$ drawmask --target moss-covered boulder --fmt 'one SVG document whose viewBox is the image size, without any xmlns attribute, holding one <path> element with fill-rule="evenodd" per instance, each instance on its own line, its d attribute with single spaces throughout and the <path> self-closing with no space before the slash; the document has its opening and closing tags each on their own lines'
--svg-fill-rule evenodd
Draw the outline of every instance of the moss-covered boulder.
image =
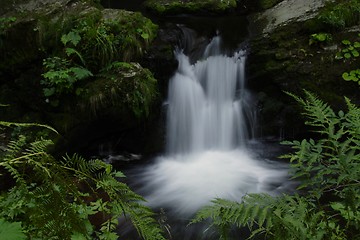
<svg viewBox="0 0 360 240">
<path fill-rule="evenodd" d="M 145 6 L 149 9 L 156 13 L 161 15 L 165 15 L 185 13 L 215 13 L 219 14 L 220 13 L 224 13 L 234 9 L 237 5 L 237 0 L 179 0 L 145 0 Z"/>
<path fill-rule="evenodd" d="M 335 29 L 319 23 L 324 21 L 324 10 L 330 12 L 327 6 L 316 11 L 306 11 L 306 8 L 296 8 L 304 10 L 301 15 L 298 11 L 295 16 L 286 14 L 287 18 L 282 22 L 278 19 L 255 33 L 250 40 L 250 52 L 248 60 L 249 86 L 258 93 L 259 107 L 261 114 L 260 120 L 263 124 L 263 134 L 268 135 L 281 136 L 290 139 L 305 134 L 305 130 L 299 110 L 295 107 L 296 103 L 284 92 L 289 92 L 299 95 L 303 95 L 303 89 L 313 92 L 326 102 L 330 104 L 337 110 L 346 108 L 343 96 L 347 96 L 357 103 L 360 98 L 358 83 L 354 81 L 344 81 L 342 77 L 343 73 L 356 69 L 360 66 L 360 58 L 353 57 L 339 59 L 338 55 L 354 47 L 354 43 L 360 41 L 358 36 L 359 30 L 357 26 L 350 28 Z M 275 7 L 273 14 L 281 12 L 279 8 L 282 3 Z M 319 27 L 309 27 L 314 25 L 315 23 Z M 342 40 L 349 40 L 344 42 L 349 45 L 344 44 Z M 304 0 L 303 4 L 310 3 Z M 311 1 L 312 5 L 317 1 Z"/>
<path fill-rule="evenodd" d="M 99 11 L 93 1 L 48 0 L 41 1 L 25 0 L 12 1 L 11 7 L 5 12 L 0 16 L 0 49 L 1 53 L 0 66 L 0 73 L 6 74 L 10 73 L 11 75 L 18 74 L 17 69 L 21 70 L 30 64 L 43 58 L 60 45 L 60 41 L 61 35 L 70 29 L 75 19 L 94 11 Z"/>
<path fill-rule="evenodd" d="M 115 62 L 110 66 L 91 80 L 83 83 L 78 88 L 79 94 L 72 97 L 61 104 L 62 111 L 49 114 L 55 127 L 63 134 L 63 138 L 58 142 L 69 150 L 83 151 L 94 144 L 99 144 L 118 135 L 117 147 L 127 151 L 154 151 L 146 148 L 149 132 L 150 124 L 158 115 L 160 102 L 157 81 L 149 70 L 137 63 Z"/>
<path fill-rule="evenodd" d="M 93 1 L 79 0 L 46 0 L 42 1 L 28 0 L 7 1 L 5 8 L 1 9 L 0 24 L 0 88 L 0 102 L 11 105 L 11 110 L 5 110 L 1 119 L 45 123 L 56 128 L 62 136 L 61 143 L 65 146 L 84 146 L 105 133 L 129 133 L 134 141 L 128 141 L 136 145 L 136 140 L 145 141 L 141 135 L 158 113 L 152 109 L 158 102 L 158 84 L 151 72 L 136 62 L 142 62 L 157 34 L 158 27 L 140 13 L 111 9 L 104 9 Z M 133 130 L 138 134 L 130 134 Z M 143 147 L 140 143 L 138 149 Z"/>
<path fill-rule="evenodd" d="M 114 108 L 118 108 L 120 111 L 127 112 L 127 115 L 135 115 L 136 119 L 145 118 L 149 116 L 155 103 L 158 98 L 157 81 L 149 70 L 141 67 L 139 63 L 114 62 L 94 80 L 85 84 L 81 89 L 82 93 L 78 96 L 82 99 L 78 101 L 81 108 L 92 115 L 97 116 Z"/>
</svg>

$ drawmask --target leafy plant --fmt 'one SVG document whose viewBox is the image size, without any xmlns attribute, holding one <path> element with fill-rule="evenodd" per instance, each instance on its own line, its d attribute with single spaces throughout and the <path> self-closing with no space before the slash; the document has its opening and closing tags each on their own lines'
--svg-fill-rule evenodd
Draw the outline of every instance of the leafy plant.
<svg viewBox="0 0 360 240">
<path fill-rule="evenodd" d="M 12 23 L 13 23 L 18 19 L 15 17 L 9 17 L 3 18 L 4 17 L 0 18 L 0 36 L 4 34 L 6 30 L 10 27 Z"/>
<path fill-rule="evenodd" d="M 83 67 L 79 66 L 71 66 L 71 62 L 69 60 L 58 57 L 52 57 L 43 60 L 43 64 L 46 70 L 46 71 L 43 75 L 44 79 L 40 82 L 44 86 L 43 90 L 44 96 L 48 98 L 53 96 L 58 97 L 62 94 L 69 93 L 73 92 L 75 83 L 80 80 L 87 78 L 93 75 L 89 70 Z"/>
<path fill-rule="evenodd" d="M 309 45 L 324 43 L 328 43 L 328 42 L 332 41 L 332 37 L 331 34 L 327 33 L 314 33 L 316 34 L 311 34 L 310 37 L 309 41 Z"/>
<path fill-rule="evenodd" d="M 135 60 L 144 53 L 149 44 L 154 38 L 157 31 L 157 25 L 154 24 L 149 20 L 145 18 L 139 13 L 122 12 L 111 19 L 106 19 L 100 16 L 93 18 L 87 18 L 79 20 L 77 24 L 74 28 L 74 31 L 78 32 L 81 37 L 81 43 L 78 49 L 82 54 L 86 60 L 91 70 L 95 72 L 99 71 L 103 68 L 115 61 L 131 61 Z"/>
<path fill-rule="evenodd" d="M 359 51 L 360 47 L 360 42 L 356 41 L 352 42 L 348 40 L 343 40 L 342 43 L 344 47 L 341 50 L 341 51 L 336 54 L 335 58 L 339 60 L 339 59 L 350 60 L 354 58 L 358 58 L 360 55 Z M 360 69 L 356 69 L 348 72 L 344 72 L 341 77 L 346 81 L 354 81 L 359 83 L 360 84 L 359 80 L 360 76 Z M 357 35 L 360 36 L 360 34 Z"/>
<path fill-rule="evenodd" d="M 360 42 L 356 41 L 353 44 L 351 41 L 347 40 L 343 40 L 342 42 L 343 46 L 342 50 L 336 54 L 336 59 L 349 59 L 353 57 L 359 57 L 360 53 L 359 55 L 358 49 L 360 48 Z"/>
<path fill-rule="evenodd" d="M 357 25 L 360 19 L 360 2 L 357 0 L 350 0 L 348 1 L 341 1 L 329 2 L 324 10 L 318 15 L 318 20 L 324 24 L 329 28 L 336 29 L 341 29 L 352 26 Z"/>
<path fill-rule="evenodd" d="M 6 240 L 22 240 L 26 239 L 26 235 L 23 232 L 23 230 L 20 222 L 10 222 L 3 220 L 5 219 L 0 219 L 0 233 L 1 239 Z"/>
<path fill-rule="evenodd" d="M 8 145 L 5 154 L 1 156 L 0 161 L 1 174 L 13 178 L 15 183 L 11 186 L 1 186 L 9 190 L 0 194 L 0 233 L 8 228 L 6 235 L 1 235 L 1 239 L 22 239 L 26 236 L 30 239 L 118 239 L 118 219 L 124 216 L 131 221 L 143 239 L 163 239 L 161 230 L 154 218 L 153 212 L 142 204 L 143 198 L 130 190 L 128 186 L 118 180 L 125 176 L 120 172 L 113 170 L 111 165 L 99 160 L 87 160 L 77 155 L 65 156 L 60 162 L 47 152 L 47 148 L 51 145 L 51 141 L 42 139 L 29 143 L 24 136 L 20 136 L 16 141 L 11 141 Z M 96 216 L 100 223 L 96 225 L 91 219 Z"/>
<path fill-rule="evenodd" d="M 85 108 L 90 107 L 95 115 L 100 110 L 109 107 L 117 107 L 122 110 L 131 111 L 137 118 L 147 117 L 150 113 L 152 107 L 158 98 L 157 82 L 152 73 L 147 68 L 142 68 L 140 64 L 136 63 L 118 62 L 113 62 L 100 72 L 98 80 L 90 83 L 86 85 L 87 92 L 83 94 Z"/>
<path fill-rule="evenodd" d="M 360 239 L 359 229 L 360 225 L 360 181 L 359 177 L 360 165 L 360 109 L 351 103 L 349 99 L 345 98 L 348 109 L 347 113 L 340 111 L 336 113 L 325 103 L 309 92 L 305 91 L 305 99 L 289 94 L 304 108 L 304 114 L 307 118 L 306 124 L 313 128 L 320 138 L 316 140 L 312 139 L 299 141 L 289 141 L 283 143 L 291 146 L 296 151 L 285 155 L 282 157 L 290 159 L 290 164 L 294 178 L 301 182 L 298 188 L 304 194 L 286 195 L 275 197 L 263 194 L 250 194 L 244 197 L 241 202 L 235 202 L 219 199 L 213 201 L 214 205 L 206 207 L 199 211 L 192 224 L 210 218 L 213 226 L 219 227 L 222 239 L 227 239 L 230 227 L 234 225 L 238 227 L 248 227 L 251 232 L 250 239 L 260 234 L 268 239 Z"/>
</svg>

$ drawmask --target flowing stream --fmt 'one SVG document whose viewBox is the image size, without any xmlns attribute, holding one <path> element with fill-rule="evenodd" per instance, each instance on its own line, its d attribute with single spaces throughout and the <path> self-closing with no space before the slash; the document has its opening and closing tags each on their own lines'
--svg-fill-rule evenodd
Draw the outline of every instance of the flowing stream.
<svg viewBox="0 0 360 240">
<path fill-rule="evenodd" d="M 213 198 L 223 198 L 240 201 L 245 194 L 264 192 L 275 195 L 287 189 L 288 171 L 286 164 L 262 158 L 253 148 L 261 146 L 255 139 L 256 111 L 251 93 L 246 88 L 246 76 L 245 72 L 246 58 L 246 50 L 239 50 L 230 55 L 225 55 L 221 49 L 221 36 L 215 36 L 205 49 L 202 57 L 191 64 L 189 58 L 181 50 L 177 51 L 176 56 L 179 63 L 177 71 L 169 81 L 168 99 L 165 104 L 167 108 L 167 143 L 166 153 L 156 158 L 154 162 L 144 169 L 138 170 L 135 177 L 140 186 L 139 192 L 147 199 L 149 205 L 155 209 L 165 209 L 165 214 L 188 222 L 200 208 L 211 203 Z M 184 235 L 173 239 L 200 239 L 193 236 L 188 237 Z M 207 237 L 202 239 L 211 239 Z"/>
</svg>

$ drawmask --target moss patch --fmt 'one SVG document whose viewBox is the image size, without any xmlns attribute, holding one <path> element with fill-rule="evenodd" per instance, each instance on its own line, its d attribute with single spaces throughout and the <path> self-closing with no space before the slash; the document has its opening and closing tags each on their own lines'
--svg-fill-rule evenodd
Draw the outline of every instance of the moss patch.
<svg viewBox="0 0 360 240">
<path fill-rule="evenodd" d="M 157 83 L 152 74 L 148 69 L 142 67 L 137 63 L 115 62 L 99 76 L 96 80 L 86 84 L 83 88 L 83 94 L 81 94 L 82 102 L 82 108 L 87 110 L 90 108 L 93 114 L 95 115 L 113 108 L 117 108 L 123 111 L 127 111 L 130 110 L 137 118 L 148 117 L 152 107 L 158 98 L 159 94 L 158 95 Z"/>
<path fill-rule="evenodd" d="M 305 27 L 312 31 L 336 31 L 345 29 L 347 27 L 351 27 L 360 24 L 360 1 L 356 0 L 343 1 L 337 0 L 339 1 L 327 1 L 325 6 L 313 20 L 308 22 Z"/>
<path fill-rule="evenodd" d="M 152 10 L 158 14 L 164 15 L 168 14 L 187 13 L 207 12 L 218 13 L 222 13 L 229 10 L 234 9 L 237 5 L 235 0 L 148 0 L 144 3 L 147 8 Z"/>
<path fill-rule="evenodd" d="M 302 90 L 305 89 L 314 93 L 326 102 L 330 104 L 335 110 L 346 109 L 343 99 L 343 95 L 349 97 L 354 103 L 358 103 L 360 98 L 359 85 L 355 82 L 347 82 L 342 79 L 343 72 L 358 68 L 360 59 L 358 58 L 344 59 L 336 60 L 335 55 L 345 47 L 341 43 L 344 38 L 352 42 L 359 41 L 358 34 L 360 29 L 348 29 L 344 31 L 339 31 L 332 34 L 332 40 L 327 41 L 320 44 L 308 44 L 312 34 L 308 29 L 304 29 L 302 23 L 294 23 L 281 27 L 279 27 L 269 35 L 265 37 L 263 36 L 251 40 L 251 52 L 248 61 L 249 86 L 256 92 L 263 92 L 265 97 L 259 99 L 262 106 L 263 129 L 274 132 L 278 131 L 277 123 L 282 123 L 285 132 L 293 134 L 290 138 L 295 137 L 305 131 L 299 124 L 300 114 L 287 106 L 295 103 L 290 98 L 281 92 L 286 91 L 302 96 Z M 275 98 L 278 104 L 271 104 Z"/>
</svg>

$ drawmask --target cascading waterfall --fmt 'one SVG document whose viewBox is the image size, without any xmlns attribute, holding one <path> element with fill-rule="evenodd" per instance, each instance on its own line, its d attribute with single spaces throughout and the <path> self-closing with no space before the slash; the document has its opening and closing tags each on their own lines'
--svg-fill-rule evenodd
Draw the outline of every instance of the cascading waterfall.
<svg viewBox="0 0 360 240">
<path fill-rule="evenodd" d="M 178 51 L 176 55 L 179 63 L 178 69 L 174 76 L 170 79 L 167 106 L 167 153 L 157 158 L 156 162 L 142 172 L 138 178 L 143 184 L 142 193 L 153 208 L 164 208 L 178 217 L 189 218 L 201 207 L 208 204 L 215 198 L 223 198 L 240 201 L 245 194 L 250 193 L 266 192 L 272 194 L 282 191 L 283 183 L 287 181 L 287 167 L 279 163 L 264 159 L 260 159 L 248 149 L 247 144 L 250 138 L 254 137 L 252 129 L 256 119 L 252 102 L 251 94 L 246 90 L 245 77 L 246 51 L 242 50 L 236 52 L 231 56 L 223 55 L 221 49 L 221 37 L 216 35 L 206 48 L 202 58 L 192 65 L 184 52 Z"/>
<path fill-rule="evenodd" d="M 220 36 L 216 36 L 205 50 L 205 59 L 199 61 L 195 64 L 191 65 L 188 57 L 181 52 L 177 53 L 177 57 L 179 64 L 178 70 L 175 75 L 170 81 L 168 107 L 167 150 L 170 155 L 179 153 L 186 154 L 212 149 L 229 150 L 243 145 L 248 138 L 248 131 L 246 127 L 245 112 L 247 117 L 252 117 L 248 122 L 253 122 L 254 118 L 250 108 L 245 109 L 249 104 L 249 94 L 247 94 L 245 87 L 245 51 L 239 51 L 234 56 L 230 57 L 220 54 Z"/>
</svg>

